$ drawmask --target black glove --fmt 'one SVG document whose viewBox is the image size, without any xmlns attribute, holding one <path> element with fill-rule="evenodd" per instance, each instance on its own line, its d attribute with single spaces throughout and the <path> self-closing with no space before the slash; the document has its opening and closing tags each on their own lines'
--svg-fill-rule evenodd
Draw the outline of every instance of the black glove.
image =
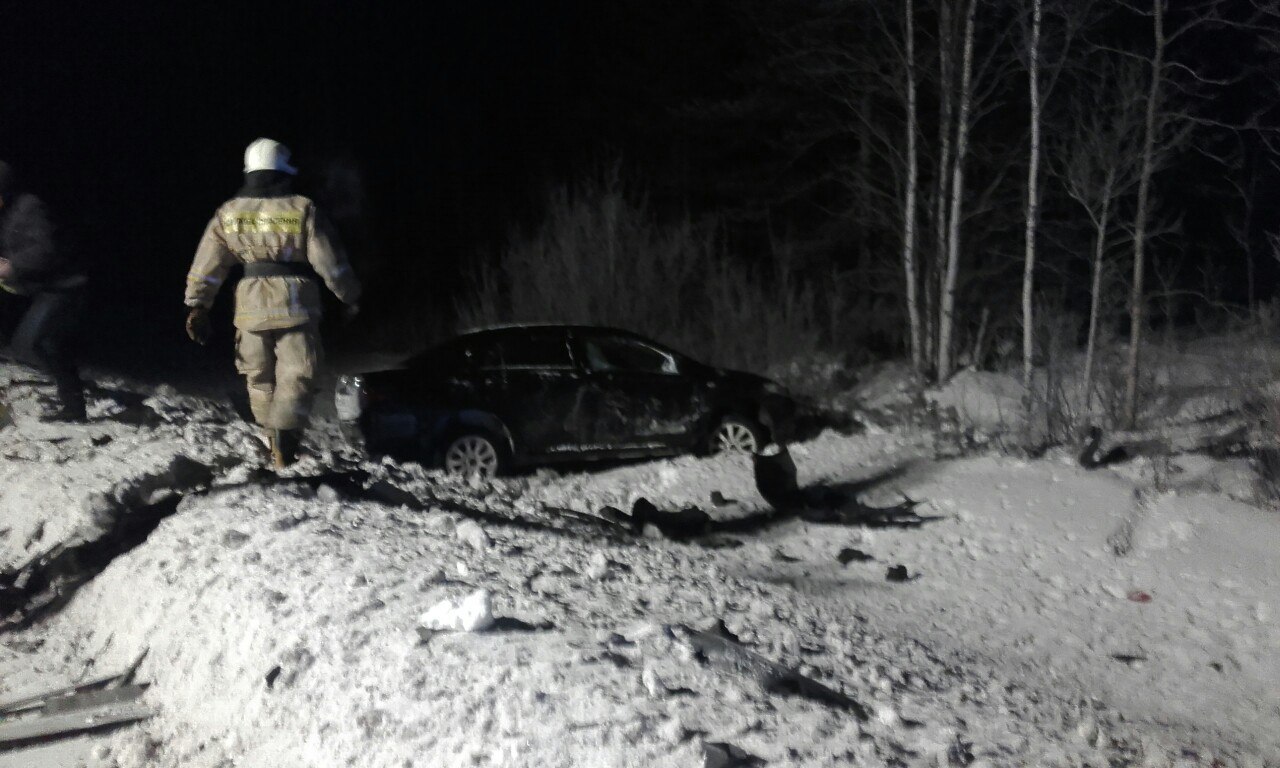
<svg viewBox="0 0 1280 768">
<path fill-rule="evenodd" d="M 208 309 L 201 307 L 194 307 L 189 310 L 185 324 L 186 332 L 190 339 L 198 344 L 206 345 L 212 335 Z"/>
<path fill-rule="evenodd" d="M 350 323 L 354 321 L 359 314 L 360 310 L 360 306 L 357 304 L 349 304 L 343 306 L 343 317 L 345 322 Z"/>
</svg>

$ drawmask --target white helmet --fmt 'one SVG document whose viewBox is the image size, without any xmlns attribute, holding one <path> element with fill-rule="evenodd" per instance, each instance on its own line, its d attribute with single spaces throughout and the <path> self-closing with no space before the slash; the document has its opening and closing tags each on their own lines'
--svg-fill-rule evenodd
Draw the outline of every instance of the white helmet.
<svg viewBox="0 0 1280 768">
<path fill-rule="evenodd" d="M 266 138 L 258 138 L 247 147 L 244 157 L 244 172 L 248 173 L 253 171 L 268 170 L 277 171 L 292 175 L 297 175 L 297 169 L 289 163 L 291 155 L 290 150 L 282 144 L 274 140 Z"/>
</svg>

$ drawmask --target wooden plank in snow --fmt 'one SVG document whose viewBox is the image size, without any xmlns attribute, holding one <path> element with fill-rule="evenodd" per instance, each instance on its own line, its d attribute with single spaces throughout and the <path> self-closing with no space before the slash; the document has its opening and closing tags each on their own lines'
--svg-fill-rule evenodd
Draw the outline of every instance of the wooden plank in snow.
<svg viewBox="0 0 1280 768">
<path fill-rule="evenodd" d="M 16 744 L 41 739 L 84 732 L 115 725 L 139 721 L 152 717 L 156 713 L 146 705 L 136 701 L 109 705 L 48 716 L 25 718 L 0 724 L 0 746 Z"/>
<path fill-rule="evenodd" d="M 23 694 L 0 702 L 0 719 L 5 715 L 46 707 L 63 699 L 80 697 L 82 694 L 104 688 L 111 689 L 129 685 L 133 680 L 141 664 L 148 654 L 149 648 L 145 648 L 124 671 L 62 688 Z M 124 700 L 131 697 L 125 696 L 118 700 Z M 68 706 L 61 706 L 64 711 Z M 71 703 L 72 708 L 77 706 Z"/>
<path fill-rule="evenodd" d="M 50 700 L 74 695 L 103 688 L 120 679 L 122 675 L 118 673 L 98 678 L 74 685 L 56 689 L 36 692 L 29 692 L 4 701 L 0 701 L 0 715 L 4 715 L 42 707 Z"/>
</svg>

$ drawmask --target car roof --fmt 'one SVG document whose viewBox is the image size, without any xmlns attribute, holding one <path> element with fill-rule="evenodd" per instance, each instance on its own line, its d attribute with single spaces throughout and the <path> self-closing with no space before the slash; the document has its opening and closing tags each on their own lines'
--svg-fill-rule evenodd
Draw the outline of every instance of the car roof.
<svg viewBox="0 0 1280 768">
<path fill-rule="evenodd" d="M 634 332 L 614 327 L 582 324 L 574 324 L 543 322 L 532 322 L 530 323 L 512 323 L 487 325 L 468 328 L 458 333 L 454 339 L 505 331 L 515 331 L 529 329 L 540 329 L 574 331 L 586 331 L 596 333 L 612 333 L 640 338 L 646 338 Z"/>
</svg>

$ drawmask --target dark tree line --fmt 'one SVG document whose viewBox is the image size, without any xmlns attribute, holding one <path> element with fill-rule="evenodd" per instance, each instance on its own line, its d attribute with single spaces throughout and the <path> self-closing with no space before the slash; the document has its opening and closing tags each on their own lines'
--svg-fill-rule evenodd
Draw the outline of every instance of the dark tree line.
<svg viewBox="0 0 1280 768">
<path fill-rule="evenodd" d="M 1275 188 L 1277 16 L 1273 7 L 1251 0 L 897 0 L 750 0 L 738 3 L 626 3 L 615 33 L 638 42 L 621 31 L 674 23 L 703 41 L 671 60 L 665 46 L 639 47 L 626 67 L 598 85 L 626 98 L 628 83 L 643 83 L 644 116 L 621 107 L 615 149 L 653 186 L 653 200 L 675 212 L 715 217 L 729 251 L 750 264 L 785 257 L 810 279 L 846 293 L 851 323 L 862 324 L 861 343 L 909 356 L 923 380 L 947 380 L 958 368 L 999 357 L 1021 362 L 1029 398 L 1043 353 L 1044 313 L 1076 315 L 1075 340 L 1086 349 L 1086 398 L 1098 369 L 1098 346 L 1109 338 L 1127 344 L 1126 418 L 1136 415 L 1142 342 L 1154 313 L 1168 325 L 1180 321 L 1190 303 L 1251 308 L 1273 294 L 1268 215 Z"/>
</svg>

